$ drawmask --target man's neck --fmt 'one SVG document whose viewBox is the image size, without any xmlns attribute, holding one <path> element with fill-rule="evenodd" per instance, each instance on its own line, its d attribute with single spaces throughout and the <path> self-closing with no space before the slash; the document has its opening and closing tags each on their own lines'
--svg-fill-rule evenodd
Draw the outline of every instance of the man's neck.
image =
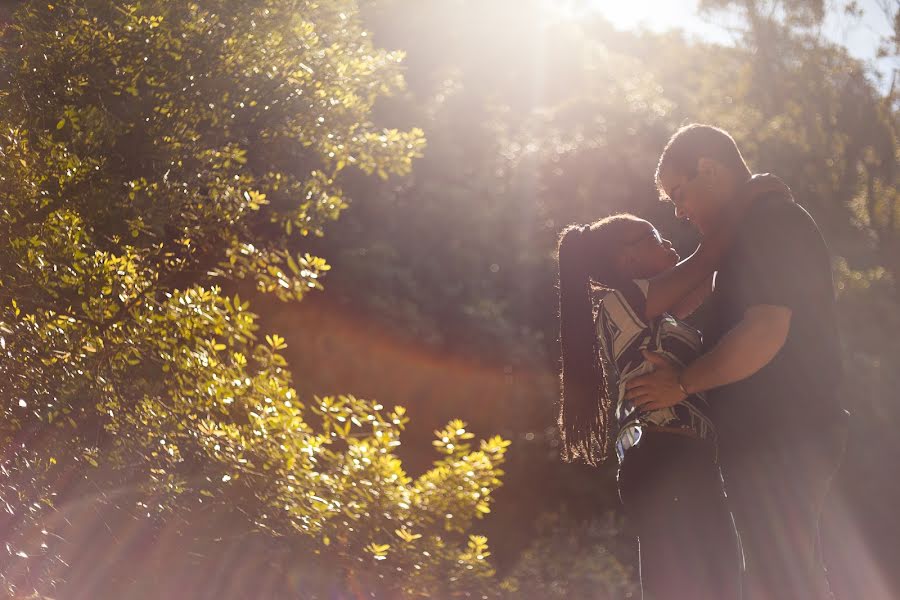
<svg viewBox="0 0 900 600">
<path fill-rule="evenodd" d="M 733 188 L 732 194 L 724 200 L 724 204 L 720 213 L 720 224 L 725 226 L 732 225 L 741 221 L 754 200 L 755 196 L 746 192 L 752 176 L 748 171 L 747 173 L 737 176 Z"/>
</svg>

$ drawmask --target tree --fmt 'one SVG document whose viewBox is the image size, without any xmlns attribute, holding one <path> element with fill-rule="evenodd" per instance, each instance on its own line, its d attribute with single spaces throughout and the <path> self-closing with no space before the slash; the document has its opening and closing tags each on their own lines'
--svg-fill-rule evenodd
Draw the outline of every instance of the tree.
<svg viewBox="0 0 900 600">
<path fill-rule="evenodd" d="M 323 239 L 338 268 L 330 283 L 351 314 L 382 322 L 441 358 L 476 357 L 480 366 L 508 380 L 509 411 L 473 408 L 464 414 L 476 426 L 499 429 L 518 440 L 498 502 L 510 503 L 487 522 L 498 561 L 514 562 L 534 531 L 519 526 L 560 503 L 598 508 L 616 504 L 612 473 L 592 473 L 556 463 L 553 430 L 554 379 L 557 368 L 554 244 L 560 228 L 625 209 L 650 218 L 686 252 L 696 241 L 687 227 L 676 225 L 669 208 L 657 202 L 652 173 L 666 138 L 686 120 L 716 123 L 734 133 L 751 167 L 785 176 L 799 201 L 815 216 L 835 256 L 841 323 L 848 362 L 845 402 L 854 414 L 854 433 L 842 478 L 833 497 L 847 498 L 871 548 L 892 548 L 898 534 L 884 526 L 899 490 L 883 476 L 884 456 L 897 456 L 896 436 L 888 431 L 896 420 L 897 358 L 897 251 L 888 243 L 896 228 L 896 101 L 881 94 L 866 66 L 820 35 L 823 2 L 705 2 L 712 11 L 733 10 L 739 15 L 734 46 L 691 41 L 679 33 L 623 32 L 586 13 L 570 23 L 542 12 L 538 3 L 503 0 L 434 4 L 397 1 L 377 4 L 372 27 L 378 39 L 408 50 L 407 92 L 378 108 L 395 123 L 420 123 L 429 135 L 428 151 L 404 184 L 362 190 L 367 202 L 336 225 L 344 234 Z M 416 402 L 445 406 L 438 394 L 415 393 Z M 347 377 L 353 368 L 337 368 L 331 377 Z M 749 9 L 759 29 L 751 32 Z M 353 240 L 337 248 L 336 238 Z"/>
<path fill-rule="evenodd" d="M 8 556 L 2 569 L 10 594 L 37 579 L 37 588 L 65 579 L 64 539 L 78 535 L 66 522 L 67 512 L 86 492 L 106 501 L 106 510 L 129 505 L 155 523 L 221 515 L 220 524 L 289 540 L 328 569 L 340 586 L 363 582 L 370 589 L 413 595 L 484 590 L 491 573 L 484 538 L 463 536 L 475 518 L 488 512 L 507 442 L 495 437 L 473 451 L 463 422 L 451 422 L 434 443 L 443 457 L 419 478 L 407 476 L 395 454 L 406 411 L 347 396 L 301 399 L 291 383 L 281 335 L 258 335 L 257 317 L 236 291 L 247 288 L 291 303 L 320 288 L 327 263 L 302 249 L 348 206 L 341 184 L 348 168 L 384 178 L 408 173 L 424 142 L 420 129 L 380 129 L 368 119 L 376 99 L 401 91 L 400 54 L 374 48 L 351 0 L 322 3 L 286 0 L 167 2 L 64 1 L 24 3 L 0 40 L 2 151 L 0 189 L 5 200 L 0 222 L 0 364 L 3 443 L 16 450 L 3 456 Z"/>
<path fill-rule="evenodd" d="M 753 58 L 743 70 L 750 97 L 763 109 L 756 119 L 743 119 L 746 131 L 763 131 L 759 145 L 760 154 L 769 157 L 773 164 L 784 160 L 786 151 L 807 156 L 803 176 L 813 184 L 803 191 L 809 202 L 827 217 L 826 226 L 844 229 L 838 233 L 842 239 L 854 237 L 848 227 L 863 227 L 875 241 L 878 262 L 890 271 L 896 281 L 900 273 L 900 199 L 897 192 L 897 115 L 892 92 L 882 97 L 867 78 L 865 65 L 848 57 L 846 51 L 824 40 L 820 29 L 825 17 L 824 4 L 818 0 L 800 2 L 705 0 L 700 7 L 709 14 L 737 13 L 743 26 L 743 43 Z M 861 255 L 857 246 L 839 248 L 841 254 Z M 857 13 L 860 9 L 852 1 L 845 7 L 850 15 Z M 885 5 L 885 18 L 896 20 Z M 794 148 L 789 148 L 788 139 L 793 140 Z"/>
</svg>

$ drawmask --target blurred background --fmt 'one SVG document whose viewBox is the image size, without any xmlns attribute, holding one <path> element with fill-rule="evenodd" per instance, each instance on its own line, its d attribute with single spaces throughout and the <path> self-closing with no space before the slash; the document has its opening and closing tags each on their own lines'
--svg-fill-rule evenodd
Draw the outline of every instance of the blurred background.
<svg viewBox="0 0 900 600">
<path fill-rule="evenodd" d="M 753 171 L 780 174 L 818 223 L 833 254 L 848 369 L 845 403 L 853 415 L 852 438 L 822 524 L 835 591 L 847 598 L 900 597 L 897 561 L 900 557 L 900 486 L 892 473 L 900 460 L 900 197 L 898 193 L 898 3 L 892 0 L 860 2 L 673 1 L 659 2 L 496 0 L 393 1 L 364 4 L 363 13 L 378 45 L 405 51 L 407 92 L 378 106 L 379 116 L 395 127 L 422 126 L 429 144 L 408 178 L 374 187 L 368 178 L 351 187 L 352 206 L 316 249 L 334 265 L 323 294 L 269 314 L 276 328 L 303 342 L 288 351 L 297 378 L 309 393 L 338 389 L 407 405 L 412 421 L 400 453 L 413 470 L 427 458 L 432 431 L 454 415 L 466 420 L 478 434 L 499 433 L 512 441 L 496 508 L 481 528 L 490 538 L 498 570 L 542 581 L 530 597 L 599 597 L 594 578 L 608 577 L 616 562 L 633 567 L 634 548 L 609 512 L 617 509 L 614 466 L 595 469 L 559 463 L 554 422 L 558 363 L 554 249 L 562 226 L 631 210 L 655 223 L 685 256 L 698 243 L 694 231 L 674 219 L 670 206 L 657 202 L 652 172 L 666 139 L 680 125 L 694 120 L 718 125 L 733 133 Z M 616 559 L 600 560 L 592 548 L 611 551 Z"/>
</svg>

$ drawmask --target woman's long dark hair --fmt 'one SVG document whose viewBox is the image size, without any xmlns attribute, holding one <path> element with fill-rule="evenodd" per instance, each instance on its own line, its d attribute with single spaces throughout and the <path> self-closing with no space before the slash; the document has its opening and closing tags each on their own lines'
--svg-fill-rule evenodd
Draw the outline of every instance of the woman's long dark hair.
<svg viewBox="0 0 900 600">
<path fill-rule="evenodd" d="M 594 284 L 610 289 L 619 287 L 620 277 L 616 269 L 616 256 L 638 217 L 627 214 L 618 214 L 587 225 L 571 225 L 561 233 L 558 247 L 560 340 L 562 361 L 561 380 L 561 396 L 558 421 L 562 440 L 562 459 L 568 462 L 579 460 L 596 466 L 611 454 L 614 438 L 614 401 L 611 396 L 607 374 L 611 370 L 603 364 L 609 360 L 602 348 L 594 322 L 594 306 L 592 300 L 592 288 Z"/>
</svg>

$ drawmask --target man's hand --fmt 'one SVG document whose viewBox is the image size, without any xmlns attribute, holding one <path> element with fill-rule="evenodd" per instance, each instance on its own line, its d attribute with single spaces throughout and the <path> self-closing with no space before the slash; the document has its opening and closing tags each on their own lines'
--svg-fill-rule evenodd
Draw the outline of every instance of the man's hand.
<svg viewBox="0 0 900 600">
<path fill-rule="evenodd" d="M 626 390 L 625 399 L 631 403 L 638 411 L 645 412 L 675 406 L 687 397 L 682 390 L 679 380 L 681 370 L 659 354 L 642 350 L 645 359 L 654 365 L 655 369 L 652 373 L 633 378 L 626 383 Z"/>
</svg>

